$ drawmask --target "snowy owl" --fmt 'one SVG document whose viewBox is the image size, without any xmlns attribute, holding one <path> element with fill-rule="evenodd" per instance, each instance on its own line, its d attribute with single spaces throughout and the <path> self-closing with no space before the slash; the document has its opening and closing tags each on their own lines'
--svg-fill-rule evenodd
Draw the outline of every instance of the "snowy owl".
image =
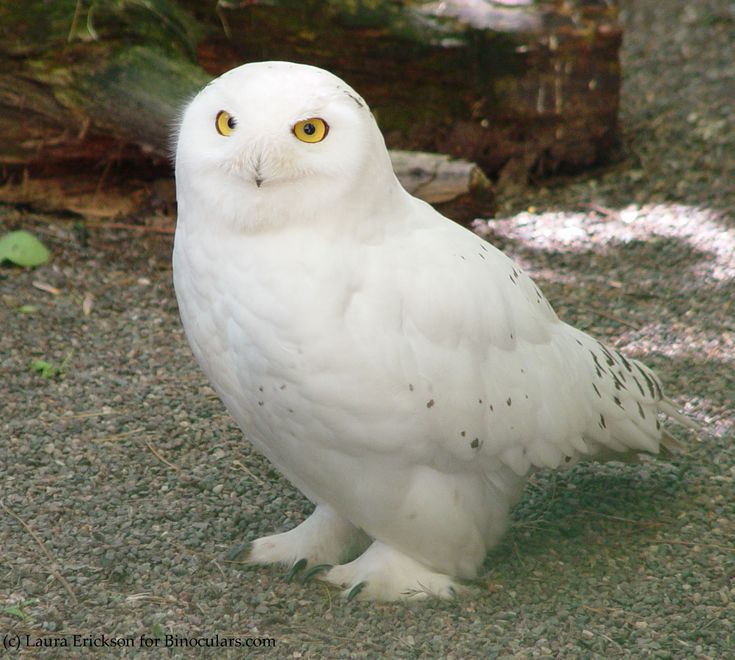
<svg viewBox="0 0 735 660">
<path fill-rule="evenodd" d="M 656 420 L 659 412 L 690 425 L 663 394 L 660 381 L 648 368 L 559 320 L 539 288 L 508 256 L 406 192 L 395 177 L 384 140 L 364 99 L 341 79 L 316 67 L 283 62 L 260 62 L 237 67 L 210 83 L 185 107 L 175 152 L 178 218 L 173 255 L 174 281 L 183 327 L 195 357 L 249 441 L 316 506 L 312 515 L 294 529 L 255 540 L 248 551 L 251 563 L 283 564 L 343 588 L 347 597 L 387 600 L 456 596 L 462 580 L 475 577 L 489 547 L 498 542 L 532 469 L 553 468 L 588 458 L 607 459 L 623 453 L 656 452 L 674 442 Z"/>
</svg>

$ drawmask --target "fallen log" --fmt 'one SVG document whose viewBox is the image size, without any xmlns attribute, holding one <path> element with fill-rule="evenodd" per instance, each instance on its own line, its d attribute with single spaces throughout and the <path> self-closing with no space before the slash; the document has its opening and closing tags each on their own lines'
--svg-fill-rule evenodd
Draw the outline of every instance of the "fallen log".
<svg viewBox="0 0 735 660">
<path fill-rule="evenodd" d="M 266 59 L 286 59 L 314 64 L 332 70 L 358 89 L 372 107 L 391 148 L 445 153 L 478 163 L 486 174 L 494 178 L 504 168 L 522 175 L 543 176 L 560 171 L 576 171 L 605 160 L 616 143 L 620 80 L 619 50 L 622 36 L 616 0 L 405 0 L 401 2 L 370 2 L 366 0 L 219 0 L 216 11 L 200 18 L 221 23 L 221 29 L 211 29 L 198 48 L 201 63 L 214 75 L 238 62 Z M 196 0 L 180 0 L 193 9 Z"/>
<path fill-rule="evenodd" d="M 420 155 L 395 157 L 408 185 L 437 203 L 459 191 L 458 198 L 478 197 L 489 211 L 489 183 L 471 163 L 475 161 L 489 178 L 512 172 L 522 178 L 592 165 L 604 159 L 615 142 L 619 80 L 618 50 L 621 36 L 614 3 L 595 0 L 447 0 L 442 2 L 342 0 L 253 0 L 207 4 L 192 0 L 63 0 L 0 1 L 0 182 L 19 183 L 27 194 L 36 179 L 76 174 L 75 187 L 87 176 L 90 194 L 131 179 L 149 180 L 170 174 L 170 137 L 181 106 L 213 76 L 244 61 L 268 58 L 304 61 L 329 68 L 355 86 L 371 104 L 390 147 L 401 150 L 441 152 L 471 162 L 461 165 L 448 159 Z M 1 198 L 10 199 L 18 186 L 6 185 Z"/>
<path fill-rule="evenodd" d="M 81 0 L 31 0 L 21 3 L 10 0 L 0 0 L 0 164 L 7 176 L 18 169 L 38 176 L 64 173 L 73 168 L 106 167 L 115 162 L 135 164 L 136 170 L 168 171 L 170 133 L 182 103 L 211 78 L 195 61 L 195 49 L 202 31 L 189 14 L 168 0 L 150 0 L 143 2 L 102 0 L 89 5 Z"/>
<path fill-rule="evenodd" d="M 86 169 L 56 176 L 34 177 L 26 176 L 16 181 L 8 181 L 0 186 L 0 201 L 25 205 L 42 212 L 69 212 L 95 222 L 105 219 L 135 215 L 148 227 L 157 231 L 175 215 L 175 193 L 173 180 L 170 176 L 151 179 L 137 174 L 133 176 L 122 175 L 106 177 L 104 171 L 93 176 Z M 434 205 L 451 218 L 461 222 L 468 222 L 488 212 L 493 202 L 493 186 L 476 164 L 445 155 L 391 150 L 390 154 L 396 174 L 404 187 L 414 195 Z"/>
</svg>

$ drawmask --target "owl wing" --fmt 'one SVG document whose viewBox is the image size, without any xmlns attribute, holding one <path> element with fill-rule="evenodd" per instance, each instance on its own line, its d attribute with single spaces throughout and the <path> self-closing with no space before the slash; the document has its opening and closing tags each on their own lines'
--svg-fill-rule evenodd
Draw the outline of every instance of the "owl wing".
<svg viewBox="0 0 735 660">
<path fill-rule="evenodd" d="M 671 437 L 662 430 L 656 414 L 662 411 L 688 424 L 664 396 L 660 381 L 647 367 L 560 321 L 536 284 L 513 261 L 485 241 L 436 214 L 438 219 L 415 228 L 405 246 L 396 241 L 392 285 L 400 296 L 400 325 L 402 353 L 394 359 L 405 375 L 417 375 L 426 401 L 418 401 L 435 443 L 435 461 L 473 461 L 488 468 L 500 462 L 523 475 L 533 466 L 553 468 L 586 456 L 606 456 L 612 452 L 657 452 L 661 443 L 670 443 Z M 427 207 L 421 210 L 423 217 L 432 211 Z"/>
</svg>

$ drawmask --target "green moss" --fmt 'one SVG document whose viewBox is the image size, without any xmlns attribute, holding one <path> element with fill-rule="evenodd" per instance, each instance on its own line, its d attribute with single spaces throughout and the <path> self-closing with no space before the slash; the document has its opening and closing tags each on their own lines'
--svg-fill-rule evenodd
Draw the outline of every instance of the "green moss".
<svg viewBox="0 0 735 660">
<path fill-rule="evenodd" d="M 190 15 L 171 0 L 83 0 L 80 4 L 75 0 L 30 0 L 26 2 L 11 2 L 6 0 L 0 3 L 0 49 L 15 55 L 61 57 L 78 42 L 119 43 L 129 45 L 138 43 L 152 45 L 172 54 L 182 55 L 194 60 L 196 45 L 203 31 Z"/>
</svg>

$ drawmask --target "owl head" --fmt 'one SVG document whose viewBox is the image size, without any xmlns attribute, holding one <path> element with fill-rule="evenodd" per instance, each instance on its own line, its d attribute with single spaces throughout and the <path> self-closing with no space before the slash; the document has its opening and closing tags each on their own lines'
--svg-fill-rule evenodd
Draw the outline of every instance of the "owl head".
<svg viewBox="0 0 735 660">
<path fill-rule="evenodd" d="M 376 190 L 381 197 L 396 184 L 383 138 L 365 101 L 348 85 L 333 74 L 315 67 L 285 62 L 258 62 L 240 66 L 212 81 L 185 108 L 178 132 L 176 151 L 177 195 L 181 209 L 193 205 L 205 206 L 196 217 L 217 217 L 244 227 L 285 222 L 303 221 L 315 213 L 322 217 L 326 208 L 349 206 L 350 200 L 360 199 L 367 207 Z"/>
</svg>

